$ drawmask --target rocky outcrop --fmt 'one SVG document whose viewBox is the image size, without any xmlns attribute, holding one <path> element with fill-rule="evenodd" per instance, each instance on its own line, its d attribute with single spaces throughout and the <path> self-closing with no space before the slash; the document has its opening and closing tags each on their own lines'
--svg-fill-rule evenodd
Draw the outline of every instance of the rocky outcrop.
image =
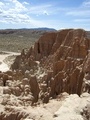
<svg viewBox="0 0 90 120">
<path fill-rule="evenodd" d="M 39 96 L 44 102 L 45 98 L 47 98 L 46 101 L 48 101 L 50 97 L 54 97 L 54 98 L 58 95 L 63 92 L 66 92 L 70 94 L 75 94 L 75 93 L 79 95 L 84 91 L 90 92 L 89 77 L 90 77 L 89 72 L 90 72 L 89 67 L 90 57 L 89 53 L 90 45 L 90 39 L 87 35 L 87 32 L 81 29 L 65 29 L 67 30 L 63 30 L 55 32 L 47 33 L 42 36 L 35 44 L 34 47 L 31 47 L 28 52 L 24 52 L 24 50 L 22 51 L 20 56 L 17 57 L 12 66 L 13 71 L 14 70 L 18 70 L 17 69 L 21 71 L 22 75 L 28 77 L 30 80 L 30 76 L 32 75 L 36 76 L 36 78 L 34 77 L 33 79 L 33 76 L 30 84 L 32 93 L 36 100 L 34 101 L 37 101 Z M 28 73 L 28 75 L 26 75 L 26 71 L 30 71 Z M 35 81 L 35 83 L 31 83 L 34 81 Z M 87 82 L 88 80 L 88 84 L 87 86 Z M 40 88 L 40 93 L 39 91 Z M 35 89 L 36 87 L 36 91 Z"/>
<path fill-rule="evenodd" d="M 23 118 L 24 120 L 28 116 L 28 113 L 26 113 L 25 111 L 21 111 L 20 107 L 19 109 L 13 108 L 13 107 L 11 108 L 11 107 L 6 107 L 5 109 L 6 109 L 6 111 L 8 111 L 7 113 L 5 112 L 0 113 L 0 120 L 14 120 L 15 119 L 15 120 L 21 120 Z M 11 111 L 12 111 L 12 112 Z M 11 112 L 11 113 L 10 113 Z M 8 114 L 9 113 L 9 114 Z"/>
<path fill-rule="evenodd" d="M 67 30 L 62 30 L 60 31 L 47 33 L 45 34 L 37 41 L 33 47 L 32 47 L 27 51 L 23 49 L 20 55 L 16 57 L 15 61 L 14 62 L 11 66 L 11 70 L 5 71 L 7 72 L 1 72 L 0 70 L 0 120 L 34 120 L 32 119 L 39 120 L 48 120 L 46 119 L 55 120 L 65 120 L 65 119 L 69 120 L 73 118 L 75 120 L 89 120 L 90 118 L 90 40 L 89 36 L 90 37 L 89 33 L 81 29 L 65 29 Z"/>
<path fill-rule="evenodd" d="M 37 76 L 30 76 L 30 81 L 29 82 L 31 89 L 32 95 L 33 93 L 34 98 L 33 102 L 37 102 L 39 97 L 39 90 L 40 92 L 39 87 L 36 77 Z"/>
<path fill-rule="evenodd" d="M 73 118 L 73 120 L 89 120 L 90 118 L 90 102 L 88 102 L 90 98 L 90 94 L 86 93 L 82 94 L 82 95 L 80 98 L 79 96 L 75 94 L 71 95 L 64 100 L 66 101 L 63 101 L 62 105 L 58 111 L 54 114 L 54 120 L 65 120 L 67 117 L 67 120 L 69 120 Z"/>
<path fill-rule="evenodd" d="M 44 35 L 35 43 L 34 50 L 34 54 L 35 60 L 39 60 L 43 57 L 48 57 L 46 56 L 50 55 L 52 48 L 53 44 L 54 45 L 57 34 L 58 33 L 48 33 Z"/>
</svg>

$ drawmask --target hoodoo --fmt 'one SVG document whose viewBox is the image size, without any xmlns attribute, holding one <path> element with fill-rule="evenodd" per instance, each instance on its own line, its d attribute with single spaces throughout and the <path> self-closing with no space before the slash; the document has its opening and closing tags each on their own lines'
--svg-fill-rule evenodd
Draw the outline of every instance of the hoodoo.
<svg viewBox="0 0 90 120">
<path fill-rule="evenodd" d="M 82 29 L 65 29 L 63 30 L 51 32 L 48 32 L 41 36 L 38 41 L 35 42 L 34 46 L 33 46 L 28 50 L 27 51 L 23 49 L 20 55 L 18 55 L 11 66 L 11 70 L 9 70 L 6 72 L 0 72 L 0 120 L 65 120 L 67 116 L 67 120 L 89 120 L 90 118 L 90 32 L 88 32 Z"/>
<path fill-rule="evenodd" d="M 15 70 L 20 70 L 24 75 L 25 73 L 25 71 L 28 70 L 33 73 L 30 74 L 36 75 L 36 77 L 40 91 L 40 94 L 42 91 L 44 95 L 47 92 L 49 95 L 49 97 L 55 97 L 61 93 L 64 92 L 66 92 L 70 94 L 75 94 L 75 93 L 79 95 L 85 91 L 90 92 L 89 78 L 90 74 L 89 65 L 90 53 L 89 55 L 90 43 L 90 38 L 88 38 L 88 32 L 87 32 L 82 29 L 66 29 L 60 31 L 48 33 L 44 34 L 35 44 L 33 48 L 31 46 L 31 48 L 27 53 L 23 53 L 23 51 L 22 50 L 23 55 L 18 56 L 12 66 L 12 69 Z M 44 89 L 45 87 L 45 90 L 41 90 Z M 44 88 L 41 87 L 43 86 Z"/>
</svg>

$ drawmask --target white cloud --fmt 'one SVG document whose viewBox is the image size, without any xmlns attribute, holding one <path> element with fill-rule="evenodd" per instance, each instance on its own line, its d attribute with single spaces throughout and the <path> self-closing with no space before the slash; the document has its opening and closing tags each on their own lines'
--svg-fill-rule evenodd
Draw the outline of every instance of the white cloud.
<svg viewBox="0 0 90 120">
<path fill-rule="evenodd" d="M 9 23 L 5 20 L 0 20 L 0 23 Z"/>
<path fill-rule="evenodd" d="M 45 15 L 49 15 L 49 14 L 46 10 L 42 13 Z"/>
<path fill-rule="evenodd" d="M 22 3 L 25 5 L 29 5 L 29 3 L 25 1 Z"/>
<path fill-rule="evenodd" d="M 72 10 L 67 12 L 66 14 L 69 15 L 76 16 L 80 16 L 85 17 L 90 15 L 90 10 L 89 10 L 78 8 L 77 10 L 75 9 Z"/>
<path fill-rule="evenodd" d="M 47 15 L 45 14 L 49 15 L 50 11 L 51 13 L 50 9 L 52 6 L 53 5 L 49 4 L 44 5 L 46 4 L 43 4 L 35 6 L 30 6 L 28 13 L 38 15 Z"/>
<path fill-rule="evenodd" d="M 90 7 L 90 0 L 85 0 L 82 5 L 82 6 L 86 7 Z"/>
<path fill-rule="evenodd" d="M 16 24 L 27 23 L 31 23 L 31 21 L 34 21 L 29 17 L 31 16 L 27 15 L 27 13 L 28 9 L 23 5 L 26 4 L 24 5 L 28 4 L 26 2 L 22 3 L 21 3 L 17 0 L 5 0 L 2 2 L 0 2 L 0 23 L 9 23 Z"/>
<path fill-rule="evenodd" d="M 3 24 L 3 23 L 8 24 L 8 26 L 12 24 L 14 26 L 18 26 L 22 27 L 19 25 L 30 27 L 28 26 L 39 27 L 59 27 L 57 28 L 64 27 L 70 27 L 71 24 L 71 28 L 73 23 L 75 23 L 75 27 L 78 23 L 83 22 L 89 22 L 90 15 L 90 11 L 89 7 L 86 7 L 87 5 L 89 6 L 89 2 L 90 0 L 83 2 L 81 6 L 74 8 L 68 8 L 57 6 L 52 3 L 46 4 L 41 4 L 37 5 L 29 3 L 25 1 L 23 2 L 22 0 L 21 2 L 18 0 L 0 0 L 0 23 Z M 67 17 L 67 21 L 66 23 L 66 19 Z"/>
<path fill-rule="evenodd" d="M 15 11 L 20 12 L 27 11 L 27 9 L 23 4 L 16 0 L 9 0 L 13 6 L 12 10 Z"/>
<path fill-rule="evenodd" d="M 44 27 L 48 25 L 47 22 L 46 24 L 44 20 L 43 22 L 39 20 L 36 20 L 30 16 L 33 14 L 36 15 L 49 15 L 49 11 L 48 13 L 49 10 L 48 10 L 51 6 L 50 4 L 35 6 L 31 6 L 31 5 L 27 7 L 27 5 L 29 5 L 29 3 L 25 2 L 26 1 L 22 2 L 22 3 L 17 0 L 3 0 L 3 2 L 0 2 L 0 23 L 6 23 L 11 24 L 9 23 L 14 24 L 27 24 L 39 27 L 45 26 Z"/>
<path fill-rule="evenodd" d="M 86 19 L 82 18 L 84 19 L 76 19 L 73 21 L 78 22 L 90 22 L 90 19 Z"/>
<path fill-rule="evenodd" d="M 81 17 L 90 17 L 90 7 L 89 9 L 90 5 L 90 0 L 85 0 L 80 6 L 76 8 L 72 8 L 67 11 L 66 14 L 67 15 L 69 15 Z"/>
<path fill-rule="evenodd" d="M 0 7 L 4 6 L 4 3 L 2 2 L 0 2 Z"/>
</svg>

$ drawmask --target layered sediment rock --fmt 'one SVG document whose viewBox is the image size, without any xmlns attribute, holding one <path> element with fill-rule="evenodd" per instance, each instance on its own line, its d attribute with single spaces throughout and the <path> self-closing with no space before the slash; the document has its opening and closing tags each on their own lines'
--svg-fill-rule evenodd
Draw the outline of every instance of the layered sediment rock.
<svg viewBox="0 0 90 120">
<path fill-rule="evenodd" d="M 32 46 L 28 51 L 22 50 L 21 55 L 17 56 L 14 62 L 11 67 L 12 70 L 10 70 L 6 72 L 0 72 L 0 120 L 14 120 L 12 119 L 19 120 L 30 120 L 35 119 L 39 120 L 39 119 L 43 120 L 45 119 L 56 120 L 60 119 L 65 120 L 65 116 L 69 120 L 72 118 L 76 120 L 76 119 L 85 120 L 89 120 L 90 118 L 90 40 L 89 36 L 90 33 L 85 31 L 81 29 L 65 29 L 67 30 L 63 30 L 44 34 L 35 44 L 33 48 Z M 53 99 L 51 98 L 57 98 L 55 99 L 51 100 Z M 47 103 L 49 104 L 44 104 Z M 33 107 L 36 106 L 38 107 Z"/>
<path fill-rule="evenodd" d="M 24 50 L 22 52 L 20 56 L 18 56 L 12 66 L 12 69 L 15 70 L 20 70 L 25 77 L 25 71 L 29 70 L 28 77 L 29 79 L 30 75 L 34 75 L 36 76 L 35 81 L 37 81 L 37 85 L 36 85 L 38 89 L 38 95 L 42 98 L 47 94 L 49 99 L 51 97 L 55 97 L 58 95 L 63 92 L 66 92 L 70 94 L 74 94 L 75 93 L 79 95 L 84 91 L 86 91 L 90 93 L 90 87 L 89 76 L 90 78 L 89 72 L 90 72 L 89 68 L 90 56 L 89 52 L 90 46 L 90 38 L 87 37 L 87 32 L 81 29 L 65 29 L 67 30 L 56 31 L 58 32 L 47 33 L 42 36 L 35 44 L 33 48 L 32 46 L 29 51 L 25 53 Z M 32 92 L 34 95 L 34 86 Z M 32 86 L 31 84 L 31 88 L 32 90 Z M 40 93 L 39 91 L 40 88 Z"/>
</svg>

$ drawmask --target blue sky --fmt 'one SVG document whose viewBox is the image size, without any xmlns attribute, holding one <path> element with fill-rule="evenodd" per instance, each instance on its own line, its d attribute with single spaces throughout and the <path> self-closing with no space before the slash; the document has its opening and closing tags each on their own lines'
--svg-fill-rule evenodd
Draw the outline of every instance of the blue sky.
<svg viewBox="0 0 90 120">
<path fill-rule="evenodd" d="M 0 0 L 0 29 L 15 28 L 30 28 L 45 27 L 54 28 L 58 30 L 64 28 L 82 28 L 86 30 L 90 30 L 90 0 Z"/>
</svg>

